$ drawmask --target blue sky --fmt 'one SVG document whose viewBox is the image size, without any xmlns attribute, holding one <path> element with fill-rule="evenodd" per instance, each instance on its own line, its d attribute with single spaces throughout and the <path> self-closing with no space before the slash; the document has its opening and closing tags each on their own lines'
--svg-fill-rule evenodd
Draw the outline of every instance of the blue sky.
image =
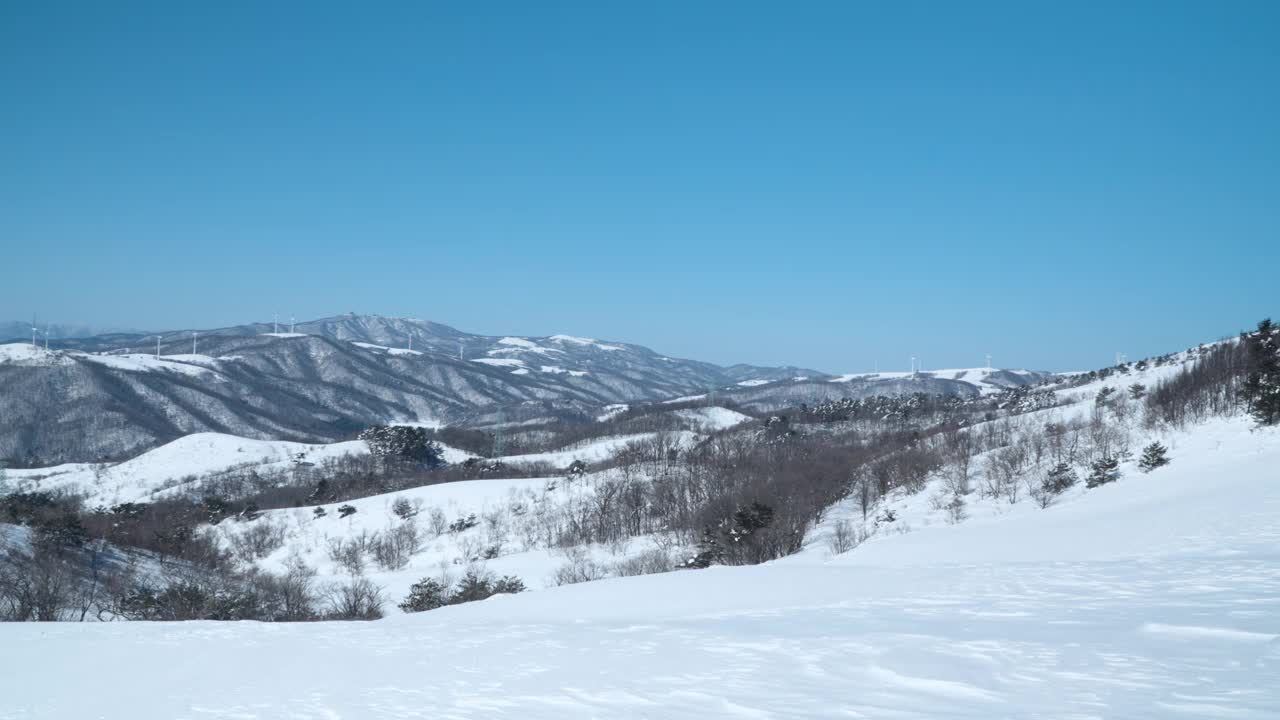
<svg viewBox="0 0 1280 720">
<path fill-rule="evenodd" d="M 473 332 L 590 335 L 647 344 L 661 352 L 719 362 L 789 363 L 835 371 L 904 367 L 915 353 L 930 367 L 979 365 L 990 351 L 999 365 L 1060 369 L 1105 366 L 1118 350 L 1138 358 L 1228 334 L 1280 309 L 1280 2 L 740 3 L 364 3 L 0 3 L 0 320 L 30 317 L 151 328 L 217 326 L 286 315 L 317 317 L 351 311 L 430 318 Z"/>
</svg>

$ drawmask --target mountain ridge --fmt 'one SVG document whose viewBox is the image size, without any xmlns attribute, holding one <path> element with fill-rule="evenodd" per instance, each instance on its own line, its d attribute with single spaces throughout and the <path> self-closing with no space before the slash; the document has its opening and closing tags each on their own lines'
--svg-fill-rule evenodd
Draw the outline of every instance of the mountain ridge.
<svg viewBox="0 0 1280 720">
<path fill-rule="evenodd" d="M 49 351 L 20 342 L 0 346 L 0 416 L 8 420 L 0 430 L 0 457 L 21 465 L 95 461 L 130 455 L 194 432 L 220 432 L 262 439 L 327 442 L 346 438 L 367 425 L 391 422 L 477 425 L 536 416 L 593 417 L 606 405 L 714 395 L 763 411 L 849 396 L 926 392 L 972 396 L 985 391 L 978 384 L 924 375 L 883 380 L 837 376 L 799 367 L 728 366 L 667 356 L 637 344 L 568 335 L 532 336 L 474 336 L 435 321 L 350 314 L 283 325 L 256 323 L 204 330 L 109 334 L 49 341 Z M 1031 384 L 1046 376 L 1034 373 L 1012 384 Z"/>
</svg>

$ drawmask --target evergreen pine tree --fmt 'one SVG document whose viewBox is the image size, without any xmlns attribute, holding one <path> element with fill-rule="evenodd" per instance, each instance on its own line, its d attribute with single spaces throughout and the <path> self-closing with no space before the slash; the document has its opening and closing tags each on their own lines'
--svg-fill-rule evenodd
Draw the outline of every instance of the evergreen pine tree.
<svg viewBox="0 0 1280 720">
<path fill-rule="evenodd" d="M 1244 337 L 1249 357 L 1250 369 L 1240 391 L 1250 413 L 1259 424 L 1270 425 L 1280 423 L 1280 329 L 1268 318 L 1259 323 L 1257 331 Z"/>
<path fill-rule="evenodd" d="M 1043 489 L 1050 494 L 1060 494 L 1074 485 L 1077 481 L 1077 476 L 1073 468 L 1065 462 L 1060 462 L 1049 471 L 1042 484 Z"/>
<path fill-rule="evenodd" d="M 419 612 L 435 609 L 450 603 L 450 595 L 449 588 L 439 581 L 433 578 L 427 578 L 416 583 L 411 587 L 409 596 L 398 605 L 404 612 Z"/>
<path fill-rule="evenodd" d="M 713 528 L 704 528 L 703 535 L 698 547 L 698 552 L 684 563 L 684 568 L 695 569 L 701 569 L 706 568 L 722 558 L 723 552 L 718 533 Z"/>
<path fill-rule="evenodd" d="M 459 582 L 450 604 L 471 602 L 485 599 L 493 595 L 492 580 L 489 574 L 469 569 Z"/>
<path fill-rule="evenodd" d="M 1119 477 L 1118 465 L 1119 463 L 1118 459 L 1108 456 L 1102 458 L 1091 465 L 1091 472 L 1086 481 L 1086 486 L 1091 489 L 1101 485 L 1116 481 Z"/>
<path fill-rule="evenodd" d="M 1139 463 L 1139 468 L 1144 472 L 1148 473 L 1157 468 L 1169 464 L 1170 460 L 1167 456 L 1167 448 L 1158 442 L 1155 442 L 1145 447 Z"/>
</svg>

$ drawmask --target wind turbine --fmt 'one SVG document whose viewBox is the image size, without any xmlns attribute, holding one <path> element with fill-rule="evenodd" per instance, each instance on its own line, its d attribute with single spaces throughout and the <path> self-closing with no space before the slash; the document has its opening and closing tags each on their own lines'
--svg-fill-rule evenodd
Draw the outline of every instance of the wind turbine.
<svg viewBox="0 0 1280 720">
<path fill-rule="evenodd" d="M 992 366 L 991 365 L 992 356 L 989 352 L 986 356 L 986 366 L 987 370 L 991 370 Z"/>
<path fill-rule="evenodd" d="M 157 361 L 160 357 L 161 349 L 161 335 L 157 334 L 156 338 L 157 342 L 155 359 L 156 357 Z"/>
<path fill-rule="evenodd" d="M 49 344 L 50 324 L 46 321 L 46 328 L 44 332 L 45 340 L 45 347 L 46 353 L 49 349 Z"/>
<path fill-rule="evenodd" d="M 197 355 L 197 345 L 198 331 L 193 331 L 192 336 L 192 355 Z"/>
<path fill-rule="evenodd" d="M 34 313 L 31 327 L 32 335 L 32 347 L 38 349 L 37 336 L 38 329 L 36 323 L 36 316 Z"/>
<path fill-rule="evenodd" d="M 292 314 L 290 317 L 290 334 L 294 334 L 295 320 L 294 316 Z"/>
</svg>

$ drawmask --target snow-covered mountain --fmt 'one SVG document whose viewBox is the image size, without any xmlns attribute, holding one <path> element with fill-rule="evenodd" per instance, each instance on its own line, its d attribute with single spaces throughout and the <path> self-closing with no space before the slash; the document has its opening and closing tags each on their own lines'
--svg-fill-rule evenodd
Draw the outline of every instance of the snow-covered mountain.
<svg viewBox="0 0 1280 720">
<path fill-rule="evenodd" d="M 905 376 L 892 374 L 837 376 L 798 367 L 723 366 L 666 356 L 635 344 L 561 334 L 537 337 L 472 335 L 436 322 L 371 315 L 345 315 L 286 326 L 261 323 L 209 330 L 181 330 L 150 335 L 114 334 L 52 341 L 49 352 L 18 341 L 0 347 L 0 458 L 21 466 L 120 459 L 191 433 L 217 432 L 262 439 L 326 442 L 342 439 L 370 424 L 393 422 L 476 425 L 549 416 L 594 418 L 609 404 L 714 395 L 763 411 L 843 397 L 922 392 L 974 396 L 998 387 L 1039 382 L 1046 375 L 1024 371 L 948 371 Z"/>
</svg>

